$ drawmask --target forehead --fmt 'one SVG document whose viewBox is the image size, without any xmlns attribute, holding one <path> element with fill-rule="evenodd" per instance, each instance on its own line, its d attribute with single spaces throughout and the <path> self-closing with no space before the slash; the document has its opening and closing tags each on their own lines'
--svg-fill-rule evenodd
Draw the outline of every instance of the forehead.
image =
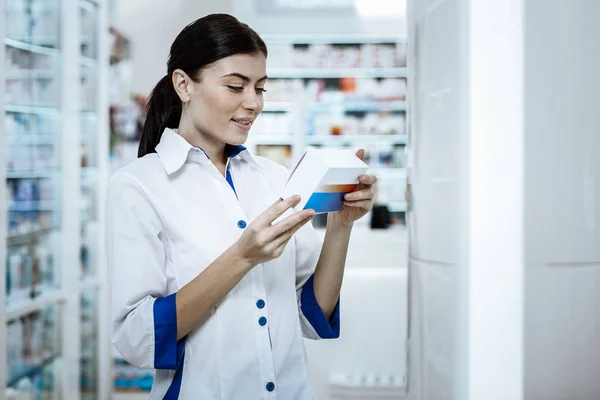
<svg viewBox="0 0 600 400">
<path fill-rule="evenodd" d="M 255 54 L 242 54 L 229 56 L 215 62 L 205 69 L 204 73 L 212 77 L 220 78 L 227 75 L 237 73 L 248 77 L 252 80 L 258 80 L 264 77 L 266 73 L 266 57 L 261 53 Z M 233 77 L 230 79 L 237 79 Z"/>
</svg>

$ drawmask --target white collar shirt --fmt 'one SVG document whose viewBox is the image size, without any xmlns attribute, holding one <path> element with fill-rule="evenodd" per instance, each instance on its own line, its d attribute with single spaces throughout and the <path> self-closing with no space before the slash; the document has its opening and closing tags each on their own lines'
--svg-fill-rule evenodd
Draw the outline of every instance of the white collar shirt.
<svg viewBox="0 0 600 400">
<path fill-rule="evenodd" d="M 335 338 L 339 336 L 339 303 L 331 319 L 327 320 L 315 300 L 312 285 L 312 278 L 320 253 L 322 241 L 311 225 L 307 224 L 293 236 L 281 257 L 253 268 L 211 311 L 207 318 L 184 338 L 177 342 L 176 292 L 197 276 L 239 238 L 244 228 L 278 198 L 289 173 L 285 168 L 265 158 L 254 156 L 241 146 L 231 146 L 225 178 L 202 150 L 191 145 L 174 130 L 166 129 L 154 153 L 141 157 L 111 176 L 107 192 L 107 213 L 106 250 L 110 277 L 113 344 L 126 361 L 137 367 L 156 369 L 150 399 L 254 400 L 259 399 L 305 400 L 314 398 L 309 383 L 303 339 Z"/>
</svg>

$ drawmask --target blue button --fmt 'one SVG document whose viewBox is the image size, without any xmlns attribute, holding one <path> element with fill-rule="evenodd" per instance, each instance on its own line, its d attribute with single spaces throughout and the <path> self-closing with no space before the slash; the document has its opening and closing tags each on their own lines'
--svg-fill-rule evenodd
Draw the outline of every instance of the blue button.
<svg viewBox="0 0 600 400">
<path fill-rule="evenodd" d="M 267 322 L 267 321 L 266 317 L 260 317 L 258 321 L 261 326 L 265 326 Z"/>
<path fill-rule="evenodd" d="M 256 306 L 260 309 L 263 309 L 265 307 L 265 303 L 264 300 L 260 299 L 256 302 Z"/>
<path fill-rule="evenodd" d="M 238 222 L 238 227 L 242 229 L 244 229 L 247 225 L 245 221 L 241 220 L 239 221 Z"/>
<path fill-rule="evenodd" d="M 272 392 L 275 388 L 275 384 L 272 382 L 268 382 L 266 386 L 267 391 Z"/>
</svg>

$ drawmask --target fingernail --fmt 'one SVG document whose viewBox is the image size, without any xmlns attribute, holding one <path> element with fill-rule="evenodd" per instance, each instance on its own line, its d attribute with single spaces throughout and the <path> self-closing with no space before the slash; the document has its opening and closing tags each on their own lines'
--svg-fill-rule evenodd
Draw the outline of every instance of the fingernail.
<svg viewBox="0 0 600 400">
<path fill-rule="evenodd" d="M 300 200 L 300 196 L 299 195 L 295 195 L 293 198 L 294 201 L 298 201 Z"/>
</svg>

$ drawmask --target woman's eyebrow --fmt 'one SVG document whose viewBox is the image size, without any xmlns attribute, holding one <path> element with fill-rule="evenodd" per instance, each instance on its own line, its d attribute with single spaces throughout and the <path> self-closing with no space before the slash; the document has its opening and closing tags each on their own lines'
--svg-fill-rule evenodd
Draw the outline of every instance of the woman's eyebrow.
<svg viewBox="0 0 600 400">
<path fill-rule="evenodd" d="M 241 79 L 245 82 L 250 82 L 251 80 L 250 78 L 242 74 L 238 73 L 232 73 L 222 76 L 222 78 L 229 77 L 237 77 Z M 265 80 L 268 78 L 265 74 L 265 76 L 258 80 L 258 82 L 260 82 Z"/>
</svg>

